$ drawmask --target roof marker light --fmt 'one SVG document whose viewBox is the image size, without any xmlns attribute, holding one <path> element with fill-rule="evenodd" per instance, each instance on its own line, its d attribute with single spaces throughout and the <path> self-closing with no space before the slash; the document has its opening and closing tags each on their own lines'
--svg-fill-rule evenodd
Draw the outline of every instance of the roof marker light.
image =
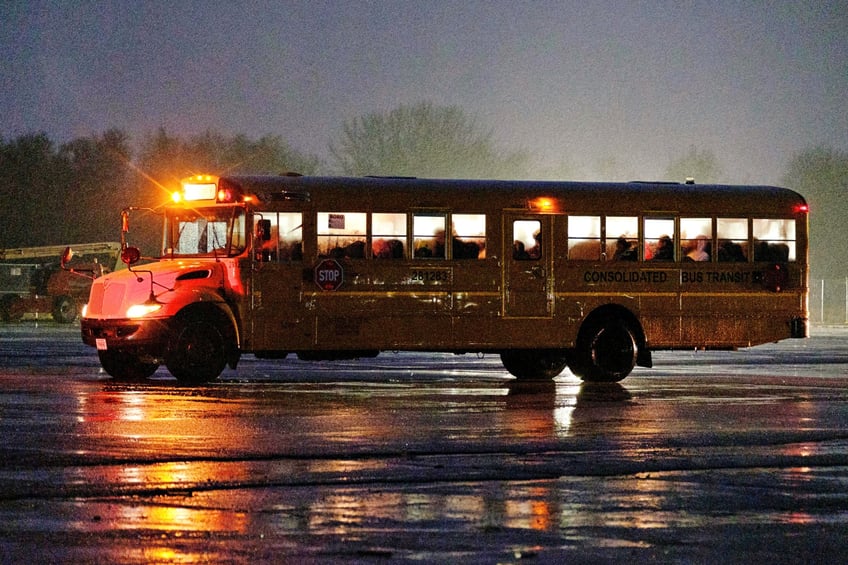
<svg viewBox="0 0 848 565">
<path fill-rule="evenodd" d="M 528 204 L 529 209 L 536 212 L 557 212 L 557 202 L 553 198 L 547 197 L 538 197 L 530 200 Z"/>
</svg>

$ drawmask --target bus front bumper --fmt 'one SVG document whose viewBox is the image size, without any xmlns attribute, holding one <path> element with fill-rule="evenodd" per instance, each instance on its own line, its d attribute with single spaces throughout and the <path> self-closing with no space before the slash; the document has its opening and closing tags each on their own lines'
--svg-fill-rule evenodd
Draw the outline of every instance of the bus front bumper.
<svg viewBox="0 0 848 565">
<path fill-rule="evenodd" d="M 170 326 L 167 319 L 102 319 L 82 318 L 81 323 L 82 341 L 87 345 L 94 347 L 99 351 L 114 350 L 130 350 L 148 355 L 152 357 L 162 357 L 167 349 Z"/>
</svg>

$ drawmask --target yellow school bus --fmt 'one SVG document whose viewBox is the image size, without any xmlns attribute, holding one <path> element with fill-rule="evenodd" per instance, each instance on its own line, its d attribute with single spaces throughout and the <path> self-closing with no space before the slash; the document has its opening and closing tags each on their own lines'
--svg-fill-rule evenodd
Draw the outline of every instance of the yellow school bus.
<svg viewBox="0 0 848 565">
<path fill-rule="evenodd" d="M 785 188 L 649 182 L 611 183 L 308 177 L 291 174 L 280 176 L 197 176 L 186 179 L 169 204 L 162 207 L 162 256 L 139 262 L 140 252 L 125 241 L 132 207 L 124 211 L 123 258 L 130 268 L 96 279 L 82 321 L 82 340 L 97 349 L 103 368 L 115 378 L 146 378 L 162 364 L 180 381 L 201 382 L 216 379 L 227 365 L 235 369 L 242 353 L 264 358 L 339 359 L 372 356 L 386 350 L 498 354 L 508 372 L 521 379 L 551 379 L 567 368 L 586 381 L 620 381 L 636 366 L 651 367 L 651 351 L 677 349 L 731 349 L 808 335 L 808 207 L 802 196 Z"/>
</svg>

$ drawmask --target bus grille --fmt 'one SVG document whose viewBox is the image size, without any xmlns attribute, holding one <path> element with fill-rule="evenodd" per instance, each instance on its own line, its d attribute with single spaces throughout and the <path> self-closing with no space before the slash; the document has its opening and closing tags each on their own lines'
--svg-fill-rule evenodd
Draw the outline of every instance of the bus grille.
<svg viewBox="0 0 848 565">
<path fill-rule="evenodd" d="M 105 311 L 108 315 L 113 316 L 119 312 L 123 301 L 126 288 L 126 285 L 113 283 L 108 285 L 94 283 L 92 289 L 88 309 L 88 316 L 99 316 L 103 315 Z"/>
</svg>

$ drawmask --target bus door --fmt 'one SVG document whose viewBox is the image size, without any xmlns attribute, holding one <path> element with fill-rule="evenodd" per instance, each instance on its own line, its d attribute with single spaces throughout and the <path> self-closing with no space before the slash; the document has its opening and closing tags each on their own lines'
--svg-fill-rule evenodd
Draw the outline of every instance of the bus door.
<svg viewBox="0 0 848 565">
<path fill-rule="evenodd" d="M 301 301 L 305 276 L 302 248 L 301 212 L 281 212 L 277 213 L 265 213 L 255 219 L 255 229 L 252 283 L 250 303 L 252 324 L 253 350 L 294 351 L 312 347 L 312 320 Z"/>
<path fill-rule="evenodd" d="M 508 213 L 504 215 L 504 316 L 517 318 L 524 317 L 549 318 L 553 314 L 552 245 L 552 216 L 548 215 L 516 214 Z"/>
</svg>

